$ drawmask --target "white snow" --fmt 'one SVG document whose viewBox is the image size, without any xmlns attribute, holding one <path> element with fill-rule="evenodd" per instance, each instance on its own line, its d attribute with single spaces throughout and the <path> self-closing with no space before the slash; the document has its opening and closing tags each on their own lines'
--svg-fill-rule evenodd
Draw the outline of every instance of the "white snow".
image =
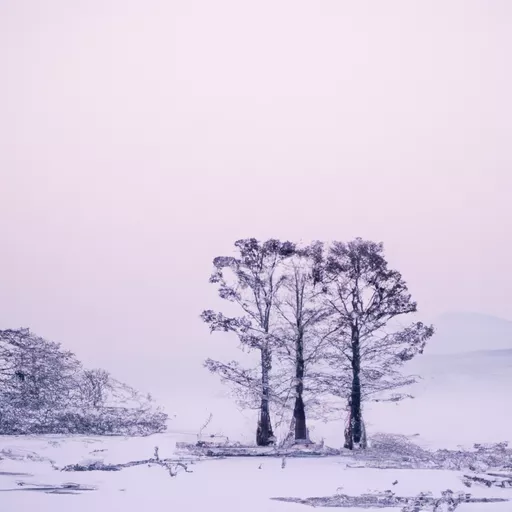
<svg viewBox="0 0 512 512">
<path fill-rule="evenodd" d="M 159 446 L 160 458 L 171 457 L 175 443 L 181 439 L 170 435 L 157 435 L 146 438 L 132 439 L 41 436 L 37 437 L 0 437 L 0 503 L 2 511 L 35 510 L 61 512 L 69 510 L 84 511 L 120 510 L 131 512 L 157 507 L 164 510 L 245 512 L 305 510 L 304 505 L 271 501 L 271 497 L 295 497 L 330 496 L 339 492 L 352 495 L 391 489 L 398 494 L 413 496 L 428 491 L 438 494 L 447 489 L 455 491 L 468 491 L 461 482 L 462 472 L 439 470 L 415 470 L 347 468 L 347 457 L 333 457 L 318 459 L 288 458 L 284 469 L 280 458 L 237 458 L 201 461 L 189 467 L 194 473 L 181 472 L 172 479 L 164 468 L 156 465 L 146 465 L 124 469 L 118 472 L 63 472 L 53 469 L 52 464 L 60 468 L 67 464 L 91 459 L 117 463 L 150 458 L 153 454 L 155 446 Z M 58 485 L 70 482 L 98 487 L 96 491 L 88 491 L 78 495 L 54 495 L 36 491 L 25 491 L 17 482 L 29 485 L 38 484 Z M 470 512 L 511 510 L 512 503 L 484 505 L 466 505 L 458 510 Z M 512 498 L 512 490 L 473 487 L 470 492 L 475 496 L 491 496 Z M 9 475 L 8 473 L 28 473 L 32 475 Z"/>
<path fill-rule="evenodd" d="M 145 511 L 155 507 L 159 510 L 245 512 L 282 512 L 308 510 L 304 505 L 271 501 L 271 497 L 297 497 L 332 496 L 338 492 L 353 495 L 390 489 L 399 494 L 410 495 L 431 491 L 435 494 L 447 489 L 470 492 L 474 496 L 505 496 L 512 499 L 512 490 L 473 486 L 470 490 L 463 486 L 460 471 L 347 468 L 347 457 L 312 459 L 287 458 L 284 469 L 280 458 L 244 458 L 201 461 L 189 467 L 194 473 L 181 472 L 172 479 L 164 467 L 153 465 L 128 468 L 118 472 L 61 472 L 53 468 L 97 459 L 107 463 L 120 463 L 151 458 L 157 445 L 160 458 L 168 458 L 174 453 L 176 441 L 196 442 L 195 435 L 204 421 L 186 423 L 185 416 L 182 420 L 183 433 L 179 435 L 171 421 L 171 433 L 142 438 L 54 436 L 0 437 L 0 511 L 14 512 L 28 510 L 60 512 L 69 511 Z M 417 436 L 413 439 L 424 447 L 442 447 L 469 446 L 476 442 L 512 441 L 512 414 L 507 406 L 512 385 L 512 352 L 491 352 L 449 356 L 426 356 L 417 360 L 413 369 L 425 377 L 415 390 L 416 399 L 398 404 L 389 403 L 377 404 L 366 408 L 367 427 L 370 432 L 391 432 Z M 56 495 L 25 489 L 33 484 L 60 485 L 68 482 L 96 486 L 97 490 L 74 495 Z M 339 421 L 331 424 L 315 423 L 312 432 L 313 438 L 325 437 L 331 446 L 340 447 L 343 424 Z M 512 502 L 507 503 L 461 505 L 456 512 L 512 512 Z M 213 407 L 214 419 L 209 432 L 222 431 L 222 425 L 237 421 L 241 414 L 220 416 Z M 241 426 L 238 439 L 251 441 L 252 423 L 243 421 Z M 223 412 L 230 410 L 225 401 Z M 5 473 L 29 473 L 21 475 Z"/>
</svg>

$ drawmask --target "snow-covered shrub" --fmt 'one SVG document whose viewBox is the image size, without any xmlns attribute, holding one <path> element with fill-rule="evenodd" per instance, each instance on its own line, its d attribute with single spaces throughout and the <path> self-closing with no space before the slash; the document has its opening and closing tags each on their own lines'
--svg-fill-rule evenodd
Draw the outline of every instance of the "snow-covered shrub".
<svg viewBox="0 0 512 512">
<path fill-rule="evenodd" d="M 167 415 L 154 405 L 150 396 L 143 396 L 132 388 L 114 379 L 104 370 L 85 370 L 73 353 L 63 350 L 60 344 L 48 341 L 33 334 L 27 329 L 0 331 L 0 434 L 48 434 L 145 435 L 166 431 Z"/>
</svg>

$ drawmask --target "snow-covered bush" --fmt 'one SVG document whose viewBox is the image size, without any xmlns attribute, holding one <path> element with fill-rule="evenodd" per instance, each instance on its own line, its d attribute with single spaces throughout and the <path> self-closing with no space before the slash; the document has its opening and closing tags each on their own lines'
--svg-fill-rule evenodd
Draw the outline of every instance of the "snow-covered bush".
<svg viewBox="0 0 512 512">
<path fill-rule="evenodd" d="M 125 435 L 145 435 L 166 431 L 167 415 L 153 404 L 151 397 L 142 395 L 132 388 L 114 379 L 104 370 L 85 370 L 72 352 L 64 351 L 58 343 L 51 342 L 35 335 L 27 329 L 0 331 L 0 434 L 45 434 L 49 433 L 68 434 Z"/>
</svg>

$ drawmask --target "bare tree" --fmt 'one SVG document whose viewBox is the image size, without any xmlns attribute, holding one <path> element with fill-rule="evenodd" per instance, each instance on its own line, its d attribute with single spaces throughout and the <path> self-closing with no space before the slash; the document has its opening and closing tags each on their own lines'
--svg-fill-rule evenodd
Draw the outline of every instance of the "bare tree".
<svg viewBox="0 0 512 512">
<path fill-rule="evenodd" d="M 260 354 L 259 376 L 253 371 L 244 369 L 234 362 L 229 363 L 207 360 L 206 365 L 210 370 L 219 373 L 225 380 L 245 389 L 252 388 L 260 397 L 260 411 L 256 437 L 258 445 L 263 446 L 273 443 L 274 439 L 270 415 L 271 386 L 270 373 L 272 366 L 272 352 L 275 341 L 275 305 L 276 297 L 283 283 L 282 263 L 295 253 L 295 244 L 272 239 L 264 242 L 251 238 L 237 241 L 235 245 L 238 252 L 238 257 L 218 257 L 214 259 L 214 271 L 209 282 L 218 285 L 219 297 L 237 305 L 243 314 L 238 317 L 229 317 L 211 310 L 204 311 L 200 317 L 210 326 L 211 332 L 216 331 L 232 332 L 236 334 L 243 348 L 259 350 Z"/>
<path fill-rule="evenodd" d="M 330 326 L 327 321 L 331 313 L 324 300 L 326 290 L 322 282 L 322 269 L 324 253 L 323 244 L 318 242 L 297 251 L 295 255 L 286 262 L 284 285 L 276 301 L 276 307 L 283 322 L 282 331 L 279 336 L 280 358 L 293 367 L 293 384 L 294 392 L 293 423 L 294 437 L 296 442 L 309 440 L 306 418 L 305 391 L 311 393 L 315 398 L 318 391 L 315 387 L 313 368 L 322 359 L 328 338 L 331 333 Z"/>
<path fill-rule="evenodd" d="M 30 329 L 22 328 L 20 329 L 14 329 L 0 330 L 0 427 L 9 415 L 9 412 L 12 408 L 9 403 L 13 394 L 15 387 L 19 385 L 25 378 L 24 374 L 16 368 L 16 357 L 20 350 L 24 347 L 26 341 L 30 336 Z"/>
<path fill-rule="evenodd" d="M 25 342 L 31 335 L 29 329 L 25 328 L 21 328 L 19 329 L 14 329 L 0 330 L 0 387 L 2 381 L 5 382 L 12 373 L 14 366 L 13 358 L 16 351 L 23 347 Z"/>
<path fill-rule="evenodd" d="M 391 329 L 390 322 L 398 317 L 417 312 L 417 304 L 412 301 L 405 282 L 398 271 L 389 269 L 383 253 L 383 245 L 359 239 L 346 243 L 336 242 L 331 245 L 326 262 L 324 281 L 328 287 L 327 303 L 332 313 L 336 334 L 332 337 L 330 361 L 338 373 L 326 379 L 336 394 L 344 394 L 349 387 L 349 420 L 346 435 L 346 446 L 351 449 L 357 446 L 364 447 L 365 441 L 362 413 L 362 400 L 371 395 L 399 388 L 414 381 L 412 377 L 405 377 L 396 369 L 404 363 L 423 351 L 426 342 L 434 333 L 433 327 L 417 322 L 405 328 Z M 393 398 L 400 399 L 398 394 Z"/>
<path fill-rule="evenodd" d="M 4 373 L 4 380 L 1 392 L 1 398 L 3 413 L 2 422 L 21 424 L 33 423 L 43 429 L 51 422 L 51 418 L 55 411 L 68 407 L 76 397 L 76 377 L 81 370 L 81 366 L 79 362 L 71 352 L 62 350 L 60 344 L 48 341 L 32 333 L 27 328 L 15 331 L 3 331 L 0 335 L 1 339 L 9 343 L 10 349 L 7 353 L 8 371 Z"/>
<path fill-rule="evenodd" d="M 76 378 L 81 370 L 81 365 L 72 352 L 63 350 L 60 344 L 46 340 L 32 333 L 24 341 L 22 345 L 13 354 L 16 387 L 18 392 L 18 397 L 21 403 L 30 404 L 31 409 L 44 411 L 64 405 L 70 402 L 74 397 Z"/>
<path fill-rule="evenodd" d="M 89 370 L 85 369 L 82 374 L 79 385 L 82 401 L 90 406 L 97 409 L 104 406 L 109 392 L 113 391 L 113 382 L 108 371 L 101 369 L 95 369 Z"/>
</svg>

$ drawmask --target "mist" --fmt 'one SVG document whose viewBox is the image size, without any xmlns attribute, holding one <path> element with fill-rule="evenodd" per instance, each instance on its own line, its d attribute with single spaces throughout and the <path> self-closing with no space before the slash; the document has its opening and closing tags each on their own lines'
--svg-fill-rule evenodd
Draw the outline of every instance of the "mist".
<svg viewBox="0 0 512 512">
<path fill-rule="evenodd" d="M 512 281 L 508 276 L 512 250 L 511 162 L 512 76 L 508 62 L 512 40 L 509 24 L 512 6 L 507 0 L 434 2 L 259 1 L 255 2 L 190 0 L 176 1 L 91 0 L 87 2 L 4 0 L 0 3 L 0 249 L 0 323 L 3 328 L 25 326 L 72 349 L 88 365 L 104 367 L 163 398 L 170 412 L 188 410 L 192 402 L 199 422 L 222 388 L 201 366 L 205 357 L 236 351 L 236 342 L 227 336 L 212 339 L 198 317 L 202 309 L 216 306 L 218 298 L 208 282 L 213 256 L 232 253 L 233 241 L 246 237 L 259 238 L 345 240 L 357 236 L 384 242 L 390 264 L 402 272 L 423 317 L 429 319 L 448 311 L 474 311 L 512 320 Z"/>
</svg>

